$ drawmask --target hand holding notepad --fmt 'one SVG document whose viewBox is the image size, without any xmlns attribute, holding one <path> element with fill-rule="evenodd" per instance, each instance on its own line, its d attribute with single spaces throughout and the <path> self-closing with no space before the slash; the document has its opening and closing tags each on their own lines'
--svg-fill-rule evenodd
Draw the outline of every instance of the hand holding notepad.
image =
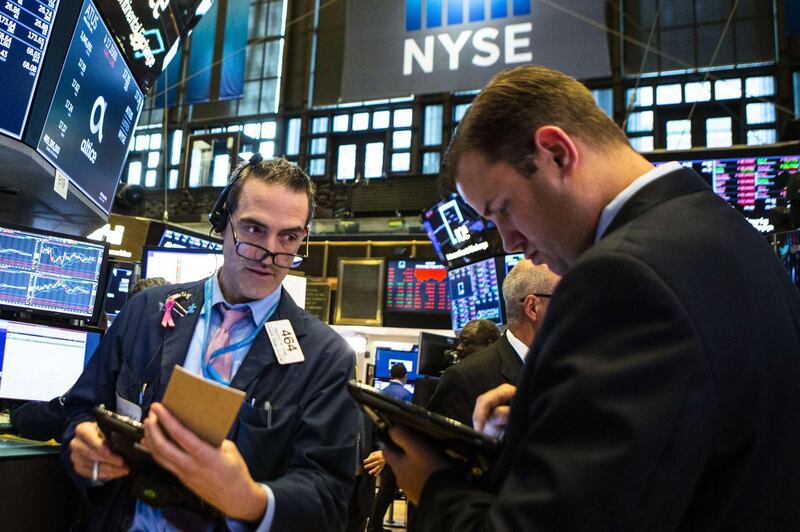
<svg viewBox="0 0 800 532">
<path fill-rule="evenodd" d="M 176 365 L 166 389 L 162 404 L 183 424 L 201 439 L 214 446 L 220 446 L 230 430 L 245 397 L 245 392 L 224 386 L 194 374 L 181 367 Z"/>
</svg>

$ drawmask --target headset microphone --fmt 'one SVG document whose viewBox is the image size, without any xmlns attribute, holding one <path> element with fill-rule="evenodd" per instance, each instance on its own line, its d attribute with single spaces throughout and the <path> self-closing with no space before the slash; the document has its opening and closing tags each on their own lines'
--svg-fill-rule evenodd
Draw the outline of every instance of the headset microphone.
<svg viewBox="0 0 800 532">
<path fill-rule="evenodd" d="M 222 191 L 209 214 L 208 219 L 214 231 L 218 233 L 222 233 L 227 223 L 229 214 L 227 204 L 227 199 L 231 189 L 235 182 L 241 177 L 245 170 L 258 164 L 264 160 L 260 153 L 256 153 L 251 156 L 248 162 L 236 173 Z"/>
</svg>

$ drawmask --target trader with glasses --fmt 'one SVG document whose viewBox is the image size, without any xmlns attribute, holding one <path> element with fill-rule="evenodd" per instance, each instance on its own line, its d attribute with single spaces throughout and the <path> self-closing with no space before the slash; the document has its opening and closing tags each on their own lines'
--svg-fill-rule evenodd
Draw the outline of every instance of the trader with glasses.
<svg viewBox="0 0 800 532">
<path fill-rule="evenodd" d="M 560 278 L 543 265 L 536 266 L 529 259 L 519 261 L 505 278 L 502 287 L 508 324 L 507 329 L 498 340 L 445 370 L 428 406 L 432 410 L 471 426 L 475 404 L 478 396 L 502 384 L 514 384 L 538 329 L 541 324 L 551 295 Z"/>
<path fill-rule="evenodd" d="M 114 322 L 70 396 L 63 455 L 69 470 L 92 504 L 88 524 L 90 529 L 163 530 L 183 529 L 336 530 L 343 528 L 354 472 L 353 464 L 357 410 L 344 389 L 354 370 L 354 352 L 338 334 L 297 306 L 281 285 L 289 269 L 302 265 L 308 246 L 300 253 L 314 209 L 314 187 L 306 173 L 282 158 L 262 162 L 258 156 L 240 168 L 213 210 L 209 220 L 223 238 L 224 265 L 206 281 L 154 288 L 133 299 Z M 184 427 L 160 402 L 175 364 L 247 394 L 228 437 L 220 447 L 211 446 Z M 176 477 L 187 496 L 182 502 L 167 495 L 157 508 L 135 498 L 148 488 L 148 479 L 108 447 L 91 414 L 97 403 L 144 422 L 144 445 L 158 464 Z"/>
</svg>

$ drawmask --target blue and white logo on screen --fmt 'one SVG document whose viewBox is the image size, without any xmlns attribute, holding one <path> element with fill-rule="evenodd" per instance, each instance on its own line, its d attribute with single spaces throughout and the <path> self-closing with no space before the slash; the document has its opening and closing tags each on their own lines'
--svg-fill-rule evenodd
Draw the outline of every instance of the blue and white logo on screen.
<svg viewBox="0 0 800 532">
<path fill-rule="evenodd" d="M 443 50 L 447 55 L 449 71 L 458 71 L 462 61 L 467 61 L 478 67 L 490 67 L 498 64 L 513 65 L 532 61 L 531 40 L 532 25 L 530 18 L 532 13 L 530 0 L 406 0 L 406 32 L 411 35 L 405 39 L 403 55 L 403 76 L 410 76 L 415 73 L 430 73 L 434 71 L 436 49 Z M 516 17 L 525 17 L 528 21 L 513 23 Z M 426 35 L 414 36 L 413 33 L 425 31 Z M 436 31 L 441 27 L 441 31 L 431 35 L 430 30 Z M 470 26 L 458 31 L 457 26 Z"/>
</svg>

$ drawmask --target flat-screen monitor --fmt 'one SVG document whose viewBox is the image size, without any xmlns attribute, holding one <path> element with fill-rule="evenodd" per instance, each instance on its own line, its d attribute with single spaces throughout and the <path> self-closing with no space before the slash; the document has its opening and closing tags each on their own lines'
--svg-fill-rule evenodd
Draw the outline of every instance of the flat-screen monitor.
<svg viewBox="0 0 800 532">
<path fill-rule="evenodd" d="M 210 276 L 223 264 L 224 258 L 222 252 L 212 252 L 201 250 L 170 248 L 152 248 L 146 247 L 143 256 L 143 278 L 162 277 L 169 283 L 173 284 L 197 281 Z"/>
<path fill-rule="evenodd" d="M 775 230 L 769 219 L 770 212 L 777 207 L 787 207 L 789 203 L 786 192 L 789 173 L 800 171 L 800 147 L 795 147 L 787 152 L 781 152 L 782 147 L 778 147 L 698 151 L 649 154 L 649 159 L 658 165 L 670 161 L 677 161 L 684 166 L 694 169 L 711 185 L 716 194 L 742 213 L 755 228 L 764 233 Z"/>
<path fill-rule="evenodd" d="M 144 97 L 114 40 L 91 0 L 84 0 L 38 143 L 37 150 L 105 213 L 109 214 L 136 124 L 143 106 Z"/>
<path fill-rule="evenodd" d="M 47 325 L 4 320 L 0 320 L 0 398 L 6 399 L 47 401 L 64 394 L 75 382 L 97 347 L 101 338 L 101 333 L 95 329 L 58 327 Z"/>
<path fill-rule="evenodd" d="M 450 327 L 450 311 L 449 290 L 447 282 L 447 269 L 437 261 L 408 259 L 392 259 L 386 261 L 385 290 L 383 305 L 383 325 L 389 327 L 424 328 L 445 329 Z"/>
<path fill-rule="evenodd" d="M 113 321 L 127 301 L 129 290 L 135 281 L 136 263 L 114 262 L 109 263 L 109 270 L 108 279 L 106 284 L 104 310 L 108 317 L 109 321 Z"/>
<path fill-rule="evenodd" d="M 49 44 L 52 27 L 61 0 L 36 1 L 24 3 L 18 0 L 0 3 L 0 86 L 3 92 L 0 101 L 0 132 L 19 140 L 22 136 L 39 78 L 42 63 Z"/>
<path fill-rule="evenodd" d="M 94 318 L 99 307 L 98 296 L 103 286 L 103 266 L 107 251 L 107 244 L 41 231 L 36 232 L 0 226 L 0 306 L 7 306 L 34 312 L 63 314 L 90 320 Z"/>
<path fill-rule="evenodd" d="M 375 379 L 389 379 L 391 367 L 397 364 L 402 364 L 406 367 L 407 373 L 407 381 L 411 382 L 415 380 L 417 376 L 417 362 L 418 364 L 417 350 L 413 349 L 409 351 L 400 350 L 383 347 L 377 347 L 375 355 Z"/>
<path fill-rule="evenodd" d="M 448 198 L 437 203 L 422 214 L 423 224 L 437 254 L 442 262 L 451 268 L 478 261 L 484 258 L 503 254 L 502 240 L 494 224 L 482 218 L 457 195 L 453 194 Z"/>
<path fill-rule="evenodd" d="M 504 273 L 504 277 L 515 267 L 517 263 L 524 259 L 524 253 L 514 253 L 512 254 L 508 254 L 503 257 Z"/>
<path fill-rule="evenodd" d="M 373 382 L 373 387 L 380 391 L 387 387 L 391 381 L 388 379 L 380 379 L 376 378 Z M 413 395 L 415 392 L 415 383 L 406 383 L 403 387 Z"/>
<path fill-rule="evenodd" d="M 482 261 L 447 271 L 450 293 L 451 305 L 452 329 L 457 330 L 462 329 L 466 323 L 475 319 L 487 319 L 499 324 L 503 324 L 503 301 L 499 284 L 496 262 L 493 257 Z"/>
<path fill-rule="evenodd" d="M 214 252 L 222 252 L 222 241 L 217 239 L 191 232 L 178 230 L 167 227 L 164 230 L 158 243 L 158 247 L 173 248 L 196 249 L 202 249 Z"/>
<path fill-rule="evenodd" d="M 425 332 L 420 332 L 418 343 L 418 353 L 419 357 L 418 374 L 428 376 L 437 377 L 455 361 L 453 357 L 448 356 L 448 352 L 453 350 L 457 342 L 457 338 Z"/>
</svg>

